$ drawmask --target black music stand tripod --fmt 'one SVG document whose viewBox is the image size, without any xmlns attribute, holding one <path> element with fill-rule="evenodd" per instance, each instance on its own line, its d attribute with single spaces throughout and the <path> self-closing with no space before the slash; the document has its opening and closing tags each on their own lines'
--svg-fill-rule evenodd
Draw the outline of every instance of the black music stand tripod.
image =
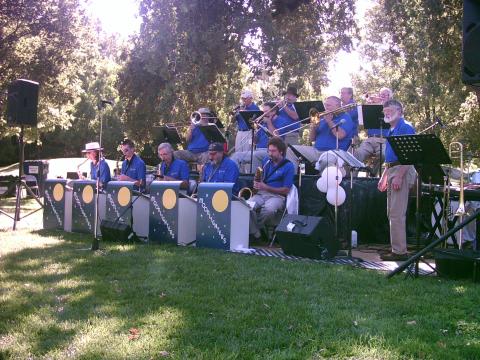
<svg viewBox="0 0 480 360">
<path fill-rule="evenodd" d="M 421 222 L 421 215 L 420 211 L 421 203 L 421 186 L 423 179 L 425 181 L 443 183 L 443 177 L 438 178 L 434 175 L 438 173 L 438 168 L 440 164 L 450 164 L 451 160 L 446 150 L 438 137 L 432 134 L 425 134 L 421 135 L 413 135 L 391 136 L 386 138 L 392 147 L 399 161 L 403 165 L 414 165 L 417 172 L 416 187 L 416 251 L 420 252 Z M 419 272 L 419 260 L 415 260 L 415 269 L 414 276 L 417 277 Z"/>
</svg>

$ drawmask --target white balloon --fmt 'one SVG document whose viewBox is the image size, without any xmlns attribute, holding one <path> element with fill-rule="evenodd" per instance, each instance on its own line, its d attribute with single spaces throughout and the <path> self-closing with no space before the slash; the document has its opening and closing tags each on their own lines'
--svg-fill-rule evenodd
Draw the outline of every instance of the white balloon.
<svg viewBox="0 0 480 360">
<path fill-rule="evenodd" d="M 342 168 L 343 167 L 345 162 L 344 161 L 342 158 L 338 157 L 337 158 L 337 163 L 339 168 Z"/>
<path fill-rule="evenodd" d="M 340 184 L 343 178 L 342 174 L 340 170 L 333 166 L 328 166 L 330 167 L 325 168 L 322 173 L 322 178 L 326 177 L 326 180 L 328 188 L 333 187 Z"/>
<path fill-rule="evenodd" d="M 336 187 L 330 187 L 327 192 L 326 196 L 327 202 L 334 206 L 336 202 L 338 207 L 341 205 L 345 202 L 346 198 L 346 194 L 344 189 L 340 186 Z M 338 193 L 337 191 L 338 188 Z"/>
<path fill-rule="evenodd" d="M 326 193 L 328 189 L 327 184 L 326 177 L 320 177 L 317 181 L 316 185 L 317 185 L 318 190 L 321 192 Z"/>
</svg>

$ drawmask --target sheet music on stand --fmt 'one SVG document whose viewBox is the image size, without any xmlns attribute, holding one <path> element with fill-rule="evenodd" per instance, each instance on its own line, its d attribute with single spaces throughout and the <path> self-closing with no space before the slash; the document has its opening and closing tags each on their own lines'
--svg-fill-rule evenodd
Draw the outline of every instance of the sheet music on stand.
<svg viewBox="0 0 480 360">
<path fill-rule="evenodd" d="M 255 119 L 259 117 L 264 114 L 264 112 L 259 110 L 241 110 L 243 111 L 239 111 L 239 115 L 243 118 L 246 124 L 249 129 L 250 130 L 254 129 L 253 122 L 254 124 Z"/>
<path fill-rule="evenodd" d="M 390 128 L 390 124 L 385 122 L 384 119 L 383 109 L 383 105 L 362 105 L 357 107 L 359 124 L 363 125 L 364 129 L 379 129 L 381 128 L 385 130 Z"/>
<path fill-rule="evenodd" d="M 226 139 L 215 124 L 209 124 L 211 125 L 199 126 L 200 130 L 203 134 L 209 143 L 214 143 L 216 142 L 221 143 L 225 143 Z"/>
<path fill-rule="evenodd" d="M 364 163 L 360 161 L 354 156 L 348 152 L 344 150 L 331 150 L 332 152 L 340 158 L 352 168 L 359 169 L 367 169 L 367 167 Z"/>
<path fill-rule="evenodd" d="M 180 136 L 176 127 L 162 126 L 158 127 L 154 127 L 153 129 L 153 133 L 155 142 L 159 144 L 165 142 L 169 142 L 172 146 L 176 146 L 178 144 L 182 143 L 181 137 Z"/>
<path fill-rule="evenodd" d="M 316 101 L 309 101 L 295 102 L 294 105 L 298 115 L 300 119 L 304 119 L 308 118 L 308 122 L 309 121 L 310 111 L 312 108 L 318 109 L 316 110 L 321 113 L 325 111 L 325 108 L 323 102 L 319 100 L 314 100 Z M 305 123 L 307 122 L 306 120 Z"/>
</svg>

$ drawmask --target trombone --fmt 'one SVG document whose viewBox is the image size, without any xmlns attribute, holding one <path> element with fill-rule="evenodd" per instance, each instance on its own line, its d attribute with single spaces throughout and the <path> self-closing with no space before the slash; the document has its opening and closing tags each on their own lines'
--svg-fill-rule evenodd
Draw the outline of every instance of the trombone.
<svg viewBox="0 0 480 360">
<path fill-rule="evenodd" d="M 315 108 L 311 108 L 309 111 L 309 116 L 305 118 L 279 128 L 275 129 L 274 135 L 279 136 L 282 129 L 288 128 L 293 126 L 297 124 L 301 124 L 305 121 L 310 120 L 310 122 L 304 124 L 297 129 L 292 129 L 280 135 L 283 136 L 290 134 L 290 133 L 299 131 L 307 127 L 311 124 L 312 119 L 320 119 L 325 116 L 330 114 L 337 115 L 347 111 L 357 106 L 357 103 L 351 103 L 340 107 L 334 110 L 328 111 L 320 112 Z"/>
<path fill-rule="evenodd" d="M 451 159 L 459 159 L 460 163 L 460 179 L 459 188 L 460 186 L 459 195 L 459 203 L 456 213 L 455 211 L 455 216 L 459 217 L 459 222 L 461 223 L 466 213 L 465 209 L 464 192 L 464 166 L 463 151 L 463 147 L 462 143 L 458 142 L 453 142 L 449 144 L 449 155 Z M 461 250 L 463 242 L 463 229 L 460 229 L 459 232 L 458 246 Z"/>
</svg>

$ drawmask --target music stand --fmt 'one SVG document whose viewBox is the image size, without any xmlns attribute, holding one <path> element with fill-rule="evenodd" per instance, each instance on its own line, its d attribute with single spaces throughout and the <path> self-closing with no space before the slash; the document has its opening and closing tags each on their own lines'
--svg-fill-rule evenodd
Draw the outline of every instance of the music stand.
<svg viewBox="0 0 480 360">
<path fill-rule="evenodd" d="M 310 121 L 310 110 L 313 108 L 317 109 L 317 111 L 321 113 L 325 111 L 325 108 L 323 103 L 324 102 L 315 100 L 316 101 L 309 101 L 295 102 L 294 105 L 298 115 L 301 120 L 302 118 L 302 122 L 308 120 L 309 123 Z"/>
<path fill-rule="evenodd" d="M 359 171 L 360 170 L 368 169 L 364 163 L 360 161 L 354 156 L 348 152 L 344 150 L 338 149 L 340 150 L 331 150 L 335 155 L 343 160 L 350 168 L 350 196 L 348 212 L 348 224 L 349 224 L 347 237 L 348 249 L 348 258 L 353 258 L 352 255 L 351 233 L 352 231 L 352 206 L 354 198 L 353 185 L 353 174 L 355 170 Z M 361 259 L 356 259 L 357 261 L 361 261 Z"/>
<path fill-rule="evenodd" d="M 158 143 L 158 144 L 166 142 L 170 143 L 171 145 L 175 147 L 182 142 L 181 138 L 176 127 L 165 126 L 161 126 L 159 127 L 155 127 L 154 130 L 154 141 Z"/>
<path fill-rule="evenodd" d="M 420 251 L 420 217 L 421 195 L 421 184 L 423 179 L 432 179 L 437 176 L 435 172 L 440 164 L 451 164 L 451 160 L 445 148 L 439 138 L 433 134 L 424 134 L 420 135 L 411 135 L 391 136 L 387 137 L 387 141 L 389 142 L 397 157 L 399 162 L 403 165 L 414 165 L 418 174 L 416 182 L 416 244 L 417 252 Z M 418 269 L 419 265 L 417 260 L 415 266 L 415 276 L 418 276 Z M 433 174 L 427 173 L 433 169 Z"/>
<path fill-rule="evenodd" d="M 239 111 L 239 115 L 244 119 L 244 121 L 251 133 L 250 159 L 250 173 L 254 172 L 253 171 L 253 146 L 255 134 L 255 119 L 256 119 L 264 114 L 264 112 L 259 110 L 251 110 L 245 111 L 241 110 L 243 111 Z"/>
<path fill-rule="evenodd" d="M 208 124 L 210 125 L 198 126 L 198 127 L 209 143 L 219 142 L 220 143 L 225 143 L 226 141 L 225 137 L 223 135 L 215 124 Z"/>
<path fill-rule="evenodd" d="M 383 139 L 383 130 L 391 128 L 389 124 L 384 121 L 383 105 L 361 105 L 361 112 L 359 112 L 359 123 L 363 122 L 364 128 L 368 130 L 380 129 L 380 138 Z M 380 146 L 380 156 L 379 163 L 380 161 L 379 173 L 380 177 L 382 173 L 382 146 Z"/>
</svg>

